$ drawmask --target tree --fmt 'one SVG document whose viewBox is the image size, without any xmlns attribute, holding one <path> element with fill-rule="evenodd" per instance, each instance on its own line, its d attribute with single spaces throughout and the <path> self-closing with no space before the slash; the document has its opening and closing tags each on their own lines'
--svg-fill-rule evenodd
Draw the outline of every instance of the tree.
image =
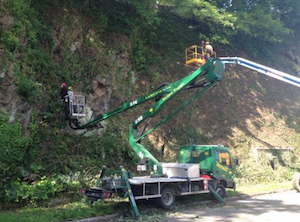
<svg viewBox="0 0 300 222">
<path fill-rule="evenodd" d="M 294 0 L 287 0 L 283 1 L 279 0 L 274 0 L 274 10 L 279 14 L 280 18 L 280 19 L 285 25 L 287 27 L 294 30 L 294 31 L 298 32 L 300 31 L 299 26 L 300 28 L 300 1 Z"/>
<path fill-rule="evenodd" d="M 218 8 L 226 11 L 226 12 L 234 14 L 237 18 L 235 24 L 238 30 L 235 35 L 232 36 L 231 42 L 234 42 L 236 46 L 247 53 L 251 56 L 256 56 L 260 55 L 265 56 L 274 49 L 279 48 L 276 46 L 280 43 L 283 43 L 286 38 L 291 32 L 288 26 L 281 19 L 281 13 L 279 5 L 286 5 L 277 0 L 246 0 L 242 1 L 236 0 L 215 0 L 215 4 Z"/>
<path fill-rule="evenodd" d="M 184 0 L 186 1 L 178 0 L 166 0 L 159 3 L 167 4 L 167 5 L 172 6 L 172 11 L 178 15 L 182 18 L 190 21 L 194 28 L 200 30 L 199 38 L 209 39 L 215 42 L 225 43 L 229 43 L 228 38 L 229 37 L 236 33 L 236 28 L 235 24 L 236 20 L 236 16 L 232 13 L 227 13 L 225 10 L 217 8 L 212 1 L 198 0 Z"/>
</svg>

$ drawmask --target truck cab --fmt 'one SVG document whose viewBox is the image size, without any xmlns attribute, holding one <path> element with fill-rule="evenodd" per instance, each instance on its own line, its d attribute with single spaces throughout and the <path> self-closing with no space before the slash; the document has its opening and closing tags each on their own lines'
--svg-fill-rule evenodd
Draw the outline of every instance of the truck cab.
<svg viewBox="0 0 300 222">
<path fill-rule="evenodd" d="M 192 145 L 181 146 L 178 153 L 178 163 L 199 163 L 200 175 L 207 175 L 214 179 L 221 185 L 225 188 L 230 188 L 235 189 L 234 172 L 231 155 L 228 148 L 221 145 L 198 145 L 190 144 Z"/>
</svg>

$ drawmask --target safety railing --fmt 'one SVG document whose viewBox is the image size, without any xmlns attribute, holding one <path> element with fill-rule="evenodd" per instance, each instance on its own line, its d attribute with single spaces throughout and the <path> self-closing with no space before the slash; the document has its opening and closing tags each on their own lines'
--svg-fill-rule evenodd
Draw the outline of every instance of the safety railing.
<svg viewBox="0 0 300 222">
<path fill-rule="evenodd" d="M 69 106 L 70 116 L 71 118 L 75 118 L 84 117 L 85 115 L 85 97 L 82 95 L 75 95 L 74 100 L 69 102 Z"/>
</svg>

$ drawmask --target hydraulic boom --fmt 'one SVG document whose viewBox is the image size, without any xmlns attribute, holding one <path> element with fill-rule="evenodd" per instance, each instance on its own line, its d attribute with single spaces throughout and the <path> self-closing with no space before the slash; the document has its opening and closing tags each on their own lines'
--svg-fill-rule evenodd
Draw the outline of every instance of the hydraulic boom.
<svg viewBox="0 0 300 222">
<path fill-rule="evenodd" d="M 218 83 L 221 79 L 224 68 L 224 64 L 220 61 L 216 60 L 211 60 L 200 67 L 188 76 L 169 84 L 164 85 L 153 91 L 132 101 L 123 103 L 120 107 L 105 114 L 98 116 L 93 120 L 81 126 L 77 120 L 70 120 L 70 126 L 74 129 L 83 129 L 96 126 L 100 122 L 119 113 L 134 107 L 152 99 L 156 99 L 156 102 L 146 111 L 135 120 L 131 124 L 129 128 L 129 143 L 135 152 L 141 159 L 142 164 L 147 166 L 146 167 L 153 174 L 162 174 L 162 168 L 161 164 L 140 142 L 143 138 L 159 126 L 165 122 L 202 94 L 210 89 Z M 182 90 L 192 90 L 193 88 L 197 92 L 189 98 L 177 108 L 149 129 L 147 127 L 153 117 L 158 113 L 162 106 Z M 138 129 L 140 127 L 140 132 Z"/>
<path fill-rule="evenodd" d="M 198 146 L 192 144 L 188 147 L 183 147 L 180 151 L 180 155 L 179 163 L 161 163 L 140 143 L 143 138 L 177 113 L 197 98 L 221 81 L 223 72 L 226 64 L 238 64 L 256 71 L 263 74 L 291 84 L 300 87 L 300 78 L 279 71 L 250 61 L 239 57 L 223 57 L 221 58 L 208 60 L 201 60 L 201 66 L 189 75 L 172 83 L 162 85 L 157 89 L 150 92 L 132 101 L 123 103 L 120 107 L 97 117 L 86 124 L 80 124 L 77 120 L 72 118 L 69 123 L 72 129 L 83 129 L 96 126 L 99 122 L 139 105 L 147 101 L 154 100 L 153 104 L 141 115 L 130 124 L 129 131 L 129 143 L 136 154 L 140 157 L 141 161 L 140 169 L 145 170 L 150 170 L 154 176 L 136 177 L 132 177 L 130 172 L 121 167 L 117 175 L 112 173 L 110 177 L 104 177 L 105 167 L 103 167 L 95 186 L 82 192 L 92 200 L 111 198 L 114 196 L 119 196 L 128 197 L 135 216 L 139 216 L 139 212 L 135 200 L 140 200 L 153 199 L 158 206 L 168 209 L 174 204 L 176 195 L 187 195 L 205 193 L 211 192 L 215 198 L 224 203 L 224 199 L 226 192 L 225 188 L 235 188 L 235 184 L 233 180 L 233 173 L 230 154 L 228 148 L 221 146 L 206 145 Z M 154 124 L 149 126 L 150 122 L 167 102 L 178 95 L 183 90 L 195 90 L 193 94 L 177 107 L 176 107 L 167 115 Z M 200 155 L 194 157 L 194 150 Z"/>
<path fill-rule="evenodd" d="M 70 126 L 74 129 L 83 129 L 96 126 L 100 122 L 117 114 L 132 108 L 150 100 L 155 99 L 155 103 L 146 111 L 131 123 L 129 130 L 129 143 L 136 154 L 140 157 L 142 165 L 146 166 L 146 169 L 151 171 L 152 174 L 162 174 L 162 165 L 140 142 L 143 138 L 159 126 L 165 122 L 190 103 L 204 93 L 216 85 L 221 79 L 226 64 L 237 64 L 254 70 L 265 75 L 269 76 L 296 86 L 300 87 L 300 78 L 288 74 L 256 63 L 239 57 L 222 57 L 208 61 L 189 75 L 172 83 L 163 85 L 157 89 L 132 101 L 123 103 L 121 106 L 116 109 L 97 117 L 93 120 L 87 123 L 82 125 L 75 119 L 70 119 Z M 152 118 L 158 113 L 162 106 L 182 90 L 192 90 L 192 89 L 196 90 L 195 94 L 193 95 L 168 115 L 160 120 L 160 121 L 150 128 L 147 128 Z"/>
<path fill-rule="evenodd" d="M 222 57 L 218 59 L 225 64 L 237 64 L 248 68 L 256 71 L 263 74 L 287 83 L 300 87 L 300 78 L 296 77 L 291 75 L 274 69 L 257 63 L 247 60 L 243 58 L 237 57 Z"/>
</svg>

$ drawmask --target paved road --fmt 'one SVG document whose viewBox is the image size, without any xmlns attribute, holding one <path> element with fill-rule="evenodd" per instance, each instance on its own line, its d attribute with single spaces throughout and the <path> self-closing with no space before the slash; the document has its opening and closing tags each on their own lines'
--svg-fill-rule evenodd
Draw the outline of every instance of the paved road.
<svg viewBox="0 0 300 222">
<path fill-rule="evenodd" d="M 300 221 L 300 194 L 295 191 L 288 191 L 288 192 L 269 194 L 250 198 L 242 200 L 238 200 L 227 202 L 226 206 L 221 206 L 213 208 L 202 209 L 197 207 L 194 209 L 184 210 L 179 213 L 169 215 L 169 216 L 162 221 L 175 222 L 184 222 L 191 221 L 212 222 L 218 221 L 227 222 L 296 222 Z"/>
</svg>

